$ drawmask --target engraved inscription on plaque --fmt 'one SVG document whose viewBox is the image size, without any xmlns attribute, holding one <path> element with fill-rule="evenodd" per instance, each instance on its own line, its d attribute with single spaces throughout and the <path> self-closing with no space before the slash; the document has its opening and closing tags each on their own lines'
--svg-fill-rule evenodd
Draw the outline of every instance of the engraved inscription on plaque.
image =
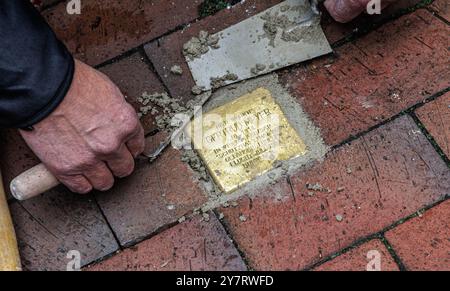
<svg viewBox="0 0 450 291">
<path fill-rule="evenodd" d="M 191 123 L 188 130 L 195 148 L 199 153 L 214 180 L 224 192 L 229 193 L 239 188 L 256 177 L 270 170 L 280 161 L 288 160 L 306 154 L 306 146 L 302 139 L 288 121 L 282 110 L 273 98 L 270 91 L 264 88 L 259 88 L 252 92 L 240 97 L 201 116 L 194 119 Z"/>
</svg>

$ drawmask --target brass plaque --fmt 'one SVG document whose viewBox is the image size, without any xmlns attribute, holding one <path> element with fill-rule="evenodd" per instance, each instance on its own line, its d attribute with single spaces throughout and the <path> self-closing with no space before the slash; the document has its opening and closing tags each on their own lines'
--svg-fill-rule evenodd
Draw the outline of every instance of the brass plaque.
<svg viewBox="0 0 450 291">
<path fill-rule="evenodd" d="M 306 148 L 305 144 L 298 134 L 290 124 L 279 106 L 272 97 L 270 91 L 264 88 L 259 88 L 252 92 L 240 97 L 229 103 L 215 109 L 193 120 L 188 128 L 195 148 L 199 153 L 215 181 L 224 192 L 229 193 L 237 189 L 249 181 L 273 168 L 275 163 L 297 157 L 306 153 Z"/>
</svg>

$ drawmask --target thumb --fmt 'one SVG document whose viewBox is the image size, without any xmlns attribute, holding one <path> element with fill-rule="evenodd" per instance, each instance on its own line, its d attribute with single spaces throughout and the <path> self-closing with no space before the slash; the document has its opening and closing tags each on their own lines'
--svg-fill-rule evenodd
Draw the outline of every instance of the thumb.
<svg viewBox="0 0 450 291">
<path fill-rule="evenodd" d="M 366 10 L 367 4 L 372 0 L 326 0 L 324 4 L 325 7 L 333 18 L 338 22 L 345 23 L 350 21 L 355 18 L 359 15 Z"/>
</svg>

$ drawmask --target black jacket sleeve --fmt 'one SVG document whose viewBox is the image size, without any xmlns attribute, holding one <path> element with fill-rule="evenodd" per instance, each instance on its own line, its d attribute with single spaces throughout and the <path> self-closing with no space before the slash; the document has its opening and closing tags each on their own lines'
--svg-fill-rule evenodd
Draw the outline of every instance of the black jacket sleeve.
<svg viewBox="0 0 450 291">
<path fill-rule="evenodd" d="M 57 38 L 46 22 L 28 0 L 0 0 L 0 127 L 26 128 L 31 126 L 45 118 L 60 104 L 70 87 L 74 71 L 74 62 L 73 58 L 66 48 Z"/>
</svg>

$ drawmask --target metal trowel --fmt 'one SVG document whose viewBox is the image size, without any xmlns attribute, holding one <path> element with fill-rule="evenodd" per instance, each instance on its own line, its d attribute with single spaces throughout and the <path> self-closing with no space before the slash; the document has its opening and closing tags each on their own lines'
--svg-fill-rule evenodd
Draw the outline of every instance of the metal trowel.
<svg viewBox="0 0 450 291">
<path fill-rule="evenodd" d="M 219 41 L 212 46 L 206 44 L 200 56 L 186 55 L 186 59 L 197 86 L 205 90 L 219 87 L 264 74 L 329 53 L 332 51 L 320 25 L 320 14 L 317 7 L 318 0 L 287 0 L 214 35 Z"/>
</svg>

